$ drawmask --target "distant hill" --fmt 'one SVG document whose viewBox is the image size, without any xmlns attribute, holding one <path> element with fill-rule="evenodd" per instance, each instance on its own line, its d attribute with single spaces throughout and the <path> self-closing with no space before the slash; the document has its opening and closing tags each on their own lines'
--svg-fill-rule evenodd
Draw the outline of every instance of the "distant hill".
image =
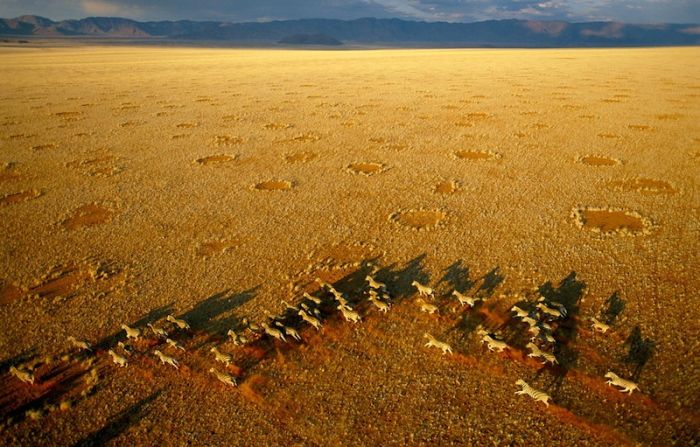
<svg viewBox="0 0 700 447">
<path fill-rule="evenodd" d="M 471 23 L 419 22 L 396 19 L 378 19 L 368 18 L 353 20 L 312 19 L 243 23 L 176 21 L 142 22 L 122 18 L 94 17 L 76 20 L 53 21 L 39 16 L 21 16 L 13 19 L 0 19 L 0 35 L 9 36 L 147 38 L 194 40 L 216 40 L 236 42 L 250 41 L 276 43 L 287 39 L 300 40 L 295 44 L 306 44 L 304 36 L 324 36 L 322 40 L 332 40 L 361 44 L 395 45 L 419 45 L 445 47 L 458 46 L 547 47 L 640 46 L 700 45 L 700 24 L 629 24 L 614 22 L 571 23 L 559 21 L 495 20 Z"/>
<path fill-rule="evenodd" d="M 335 46 L 342 45 L 342 42 L 334 38 L 324 34 L 316 33 L 318 34 L 297 34 L 280 39 L 278 43 L 284 44 L 301 45 L 316 45 Z"/>
</svg>

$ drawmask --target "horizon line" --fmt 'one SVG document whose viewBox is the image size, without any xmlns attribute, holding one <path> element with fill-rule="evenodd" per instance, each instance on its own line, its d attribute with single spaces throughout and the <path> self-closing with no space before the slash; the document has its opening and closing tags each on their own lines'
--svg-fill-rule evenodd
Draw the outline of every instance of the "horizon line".
<svg viewBox="0 0 700 447">
<path fill-rule="evenodd" d="M 36 17 L 48 20 L 55 23 L 67 21 L 77 21 L 91 19 L 114 19 L 127 20 L 140 23 L 157 22 L 183 22 L 206 23 L 248 24 L 301 21 L 310 20 L 322 20 L 348 22 L 364 20 L 395 20 L 404 22 L 423 23 L 468 24 L 491 22 L 539 22 L 556 23 L 579 24 L 602 23 L 612 23 L 628 25 L 646 26 L 663 25 L 696 25 L 700 26 L 700 23 L 692 22 L 628 22 L 617 20 L 568 21 L 560 19 L 542 20 L 509 18 L 511 19 L 488 19 L 465 22 L 458 21 L 454 22 L 442 20 L 433 20 L 405 19 L 397 17 L 384 18 L 367 16 L 350 19 L 315 17 L 287 19 L 237 21 L 223 20 L 209 20 L 175 19 L 142 20 L 119 16 L 87 16 L 80 18 L 63 19 L 57 20 L 44 16 L 36 14 L 23 14 L 13 17 L 0 17 L 0 20 L 15 20 L 25 17 Z"/>
</svg>

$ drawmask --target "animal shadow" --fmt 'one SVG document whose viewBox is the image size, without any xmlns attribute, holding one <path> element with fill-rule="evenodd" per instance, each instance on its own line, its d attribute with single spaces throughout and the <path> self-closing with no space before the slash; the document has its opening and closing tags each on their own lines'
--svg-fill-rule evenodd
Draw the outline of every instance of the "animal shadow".
<svg viewBox="0 0 700 447">
<path fill-rule="evenodd" d="M 626 340 L 624 344 L 628 346 L 628 351 L 624 361 L 633 365 L 632 381 L 638 380 L 644 367 L 653 355 L 657 343 L 653 339 L 643 337 L 639 326 L 635 326 L 635 327 L 630 335 Z"/>
<path fill-rule="evenodd" d="M 505 277 L 500 271 L 500 268 L 497 266 L 483 276 L 482 283 L 477 290 L 477 295 L 483 297 L 487 298 L 493 295 L 494 290 L 502 283 Z"/>
<path fill-rule="evenodd" d="M 415 294 L 416 288 L 410 283 L 417 281 L 427 285 L 430 281 L 430 277 L 424 265 L 426 254 L 424 253 L 407 262 L 402 268 L 395 269 L 395 265 L 388 266 L 378 271 L 376 274 L 377 279 L 386 283 L 390 293 L 396 303 Z"/>
<path fill-rule="evenodd" d="M 618 291 L 615 291 L 606 301 L 607 307 L 603 313 L 606 324 L 613 324 L 616 319 L 619 315 L 625 308 L 625 303 L 619 295 Z"/>
<path fill-rule="evenodd" d="M 552 335 L 557 342 L 554 348 L 554 354 L 559 364 L 555 367 L 548 368 L 553 374 L 552 379 L 547 388 L 554 388 L 554 394 L 559 394 L 563 382 L 570 369 L 574 368 L 579 357 L 578 352 L 571 347 L 571 343 L 575 340 L 578 334 L 578 315 L 580 311 L 579 305 L 586 285 L 583 281 L 577 279 L 576 272 L 572 271 L 555 287 L 549 281 L 539 286 L 539 292 L 544 298 L 545 304 L 553 306 L 557 303 L 562 305 L 566 310 L 566 317 L 556 327 Z"/>
<path fill-rule="evenodd" d="M 149 404 L 159 397 L 163 392 L 159 390 L 128 408 L 114 415 L 105 426 L 74 444 L 74 447 L 84 447 L 101 446 L 114 439 L 133 425 L 139 422 L 148 412 L 148 408 Z"/>
<path fill-rule="evenodd" d="M 153 309 L 143 316 L 129 325 L 131 327 L 143 327 L 150 323 L 154 323 L 159 320 L 165 317 L 172 312 L 172 307 L 173 303 Z M 103 338 L 95 344 L 95 349 L 104 351 L 112 348 L 125 336 L 124 331 L 121 329 Z"/>
<path fill-rule="evenodd" d="M 475 285 L 475 281 L 470 280 L 470 272 L 468 267 L 462 265 L 462 260 L 457 260 L 447 267 L 443 276 L 438 282 L 438 284 L 445 283 L 449 286 L 451 290 L 456 290 L 463 292 L 470 289 Z"/>
<path fill-rule="evenodd" d="M 178 317 L 188 322 L 192 330 L 204 332 L 210 335 L 222 335 L 230 328 L 238 326 L 239 323 L 237 315 L 231 315 L 224 318 L 217 318 L 243 305 L 255 297 L 259 285 L 241 292 L 233 293 L 229 290 L 217 293 L 196 304 L 193 308 Z"/>
</svg>

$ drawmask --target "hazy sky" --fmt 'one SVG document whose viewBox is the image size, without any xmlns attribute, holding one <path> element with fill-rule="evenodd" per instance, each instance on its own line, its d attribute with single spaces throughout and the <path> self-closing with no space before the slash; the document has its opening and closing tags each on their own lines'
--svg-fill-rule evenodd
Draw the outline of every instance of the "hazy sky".
<svg viewBox="0 0 700 447">
<path fill-rule="evenodd" d="M 13 17 L 24 14 L 36 14 L 55 19 L 78 18 L 89 16 L 121 16 L 140 20 L 179 19 L 242 21 L 263 21 L 279 19 L 314 18 L 335 18 L 350 19 L 364 17 L 393 17 L 418 20 L 470 21 L 507 18 L 580 21 L 597 20 L 616 20 L 628 22 L 653 22 L 700 23 L 700 0 L 561 0 L 541 1 L 519 0 L 281 0 L 39 0 L 0 0 L 0 17 Z"/>
</svg>

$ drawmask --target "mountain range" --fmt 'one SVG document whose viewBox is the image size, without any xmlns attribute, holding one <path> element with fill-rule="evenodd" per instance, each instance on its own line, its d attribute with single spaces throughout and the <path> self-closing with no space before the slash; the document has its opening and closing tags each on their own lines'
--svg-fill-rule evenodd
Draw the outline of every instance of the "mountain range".
<svg viewBox="0 0 700 447">
<path fill-rule="evenodd" d="M 205 21 L 157 21 L 141 22 L 129 19 L 108 17 L 92 17 L 76 20 L 54 21 L 40 16 L 27 15 L 9 19 L 0 19 L 0 36 L 36 36 L 48 38 L 91 37 L 145 39 L 172 39 L 192 41 L 267 42 L 272 45 L 290 41 L 301 44 L 347 43 L 365 45 L 420 45 L 442 47 L 460 46 L 539 47 L 639 46 L 700 45 L 700 24 L 629 24 L 617 22 L 597 22 L 571 23 L 562 21 L 494 20 L 470 23 L 422 22 L 393 19 L 366 18 L 353 20 L 311 19 L 238 23 Z M 299 38 L 299 36 L 317 36 L 318 38 Z"/>
</svg>

